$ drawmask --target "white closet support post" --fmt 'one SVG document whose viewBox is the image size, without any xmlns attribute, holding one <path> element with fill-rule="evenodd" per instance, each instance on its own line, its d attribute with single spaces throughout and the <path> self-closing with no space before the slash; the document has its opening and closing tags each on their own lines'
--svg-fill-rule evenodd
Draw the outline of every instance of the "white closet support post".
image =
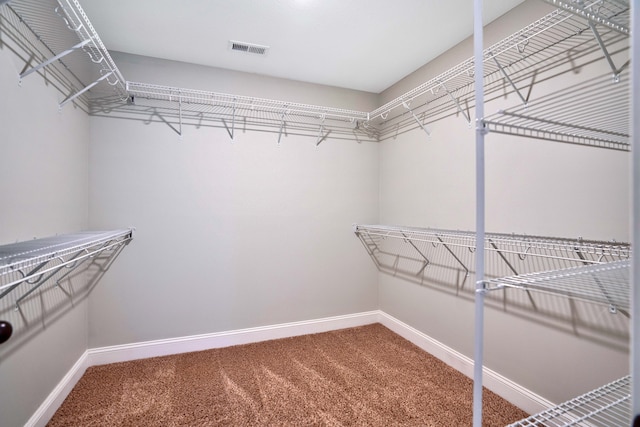
<svg viewBox="0 0 640 427">
<path fill-rule="evenodd" d="M 81 48 L 92 41 L 92 39 L 87 39 L 64 51 L 47 60 L 24 72 L 19 75 L 20 80 L 34 72 L 35 72 L 48 65 L 55 61 L 60 59 L 65 56 L 73 52 L 77 49 Z"/>
<path fill-rule="evenodd" d="M 633 426 L 640 422 L 640 251 L 638 247 L 640 243 L 640 120 L 637 119 L 640 115 L 640 5 L 635 1 L 631 1 L 632 22 L 631 49 L 632 106 L 631 110 L 632 124 L 632 145 L 631 154 L 632 158 L 631 173 L 632 205 L 631 219 L 632 239 L 631 285 L 632 293 L 631 297 L 632 303 L 631 368 L 632 388 L 631 386 Z"/>
<path fill-rule="evenodd" d="M 81 90 L 72 95 L 71 95 L 64 100 L 59 104 L 59 108 L 61 108 L 68 103 L 72 101 L 85 92 L 89 90 L 102 81 L 106 79 L 113 74 L 113 72 L 109 72 L 98 79 Z"/>
<path fill-rule="evenodd" d="M 483 21 L 482 16 L 483 0 L 474 0 L 474 59 L 476 126 L 476 283 L 475 306 L 474 343 L 474 373 L 473 396 L 473 427 L 482 427 L 482 390 L 483 360 L 484 302 L 486 290 L 484 279 L 485 204 L 484 147 L 484 138 L 486 131 L 484 124 L 484 101 L 483 78 L 484 74 L 483 59 Z"/>
</svg>

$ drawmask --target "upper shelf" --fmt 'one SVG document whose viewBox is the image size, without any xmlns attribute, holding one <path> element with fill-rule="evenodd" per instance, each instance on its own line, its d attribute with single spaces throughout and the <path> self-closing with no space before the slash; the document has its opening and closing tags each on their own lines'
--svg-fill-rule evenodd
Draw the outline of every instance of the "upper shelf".
<svg viewBox="0 0 640 427">
<path fill-rule="evenodd" d="M 19 75 L 20 81 L 35 72 L 45 73 L 45 67 L 48 75 L 56 79 L 58 89 L 62 92 L 64 97 L 60 102 L 61 107 L 73 101 L 83 101 L 88 104 L 88 91 L 116 96 L 122 100 L 126 99 L 125 81 L 118 68 L 77 0 L 13 0 L 0 7 L 2 27 L 14 40 L 18 40 L 25 59 L 26 65 Z"/>
<path fill-rule="evenodd" d="M 287 131 L 316 137 L 316 146 L 328 137 L 347 139 L 384 140 L 419 127 L 429 134 L 429 123 L 457 114 L 471 126 L 471 110 L 475 101 L 474 86 L 475 65 L 473 56 L 370 112 L 313 105 L 125 81 L 77 0 L 13 0 L 0 8 L 3 29 L 11 35 L 22 34 L 25 51 L 37 52 L 36 59 L 24 58 L 29 67 L 21 73 L 22 79 L 31 72 L 53 67 L 54 73 L 65 76 L 62 90 L 66 97 L 60 105 L 83 98 L 88 91 L 105 93 L 102 97 L 92 97 L 90 110 L 94 115 L 120 108 L 146 120 L 156 120 L 169 124 L 181 135 L 183 123 L 226 128 L 232 140 L 238 123 L 245 129 L 265 129 L 279 133 L 278 141 Z M 574 103 L 559 115 L 550 106 L 557 102 L 552 96 L 529 100 L 535 74 L 548 71 L 581 57 L 601 52 L 612 68 L 612 74 L 618 76 L 627 64 L 617 67 L 611 59 L 606 47 L 627 39 L 629 34 L 629 0 L 601 0 L 593 2 L 546 0 L 560 8 L 484 50 L 484 80 L 486 95 L 503 96 L 505 89 L 519 97 L 520 103 L 485 119 L 488 130 L 501 133 L 629 151 L 629 133 L 628 82 L 591 82 L 562 91 L 560 102 L 571 101 L 592 91 L 590 101 Z M 569 114 L 575 107 L 581 111 L 579 116 Z M 594 105 L 607 105 L 603 110 Z"/>
<path fill-rule="evenodd" d="M 586 2 L 581 2 L 562 0 L 543 0 L 548 3 L 567 11 L 573 14 L 584 18 L 595 24 L 602 25 L 626 35 L 630 35 L 630 6 L 628 0 L 592 1 Z"/>
</svg>

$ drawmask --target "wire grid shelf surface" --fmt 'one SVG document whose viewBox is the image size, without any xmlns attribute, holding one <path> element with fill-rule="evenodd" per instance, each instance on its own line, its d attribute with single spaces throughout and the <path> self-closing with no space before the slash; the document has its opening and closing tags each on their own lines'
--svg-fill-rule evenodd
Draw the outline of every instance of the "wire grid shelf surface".
<svg viewBox="0 0 640 427">
<path fill-rule="evenodd" d="M 632 248 L 626 243 L 494 233 L 486 233 L 484 247 L 486 255 L 486 286 L 487 290 L 516 288 L 526 291 L 537 291 L 608 305 L 611 312 L 627 313 L 630 307 L 629 296 L 629 260 Z M 476 250 L 476 236 L 474 232 L 377 225 L 354 225 L 354 231 L 378 268 L 411 281 L 423 282 L 436 274 L 434 268 L 456 269 L 467 275 L 473 271 L 473 256 Z"/>
<path fill-rule="evenodd" d="M 74 76 L 74 80 L 68 90 L 67 97 L 61 104 L 69 102 L 91 90 L 95 92 L 117 93 L 122 99 L 126 99 L 126 90 L 123 78 L 118 68 L 77 0 L 14 0 L 3 6 L 15 14 L 26 31 L 22 31 L 24 37 L 28 39 L 33 36 L 45 47 L 43 52 L 39 52 L 41 57 L 31 59 L 42 62 L 38 64 L 32 63 L 26 64 L 33 68 L 22 73 L 21 78 L 40 68 L 60 67 Z"/>
<path fill-rule="evenodd" d="M 506 253 L 515 253 L 525 256 L 537 250 L 541 251 L 548 250 L 565 251 L 579 253 L 578 257 L 589 257 L 588 262 L 598 263 L 629 258 L 631 251 L 630 244 L 622 242 L 611 242 L 580 239 L 561 238 L 500 233 L 486 233 L 484 246 L 486 250 L 500 250 Z M 378 240 L 389 238 L 434 243 L 441 243 L 440 238 L 446 238 L 454 244 L 472 249 L 476 249 L 476 234 L 472 231 L 449 230 L 399 226 L 356 224 L 353 229 L 356 234 L 364 234 Z"/>
<path fill-rule="evenodd" d="M 354 128 L 371 137 L 378 139 L 390 137 L 417 124 L 425 129 L 426 123 L 453 114 L 463 116 L 470 124 L 471 120 L 469 108 L 474 101 L 474 59 L 470 58 L 369 113 L 364 112 L 250 97 L 133 82 L 127 82 L 128 93 L 135 98 L 145 99 L 148 106 L 157 106 L 148 101 L 160 101 L 182 111 L 192 111 L 231 121 L 240 116 L 270 123 L 287 123 L 320 127 L 321 134 L 323 125 L 355 124 Z M 554 67 L 561 53 L 578 48 L 583 52 L 593 52 L 599 49 L 598 44 L 592 35 L 585 31 L 589 28 L 584 20 L 566 11 L 558 9 L 484 51 L 485 84 L 488 90 L 502 90 L 505 75 L 515 84 L 531 74 L 534 67 Z M 560 133 L 548 129 L 525 131 L 516 123 L 497 125 L 498 121 L 493 120 L 494 128 L 503 133 L 530 136 L 538 138 L 564 141 L 573 138 L 570 132 Z M 625 37 L 610 31 L 601 36 L 603 43 L 608 44 Z M 627 110 L 623 99 L 606 110 Z M 611 123 L 602 117 L 597 125 L 586 117 L 597 135 L 599 123 Z M 614 139 L 613 143 L 625 150 L 628 144 Z M 568 118 L 570 129 L 582 127 L 581 122 L 574 126 Z M 536 127 L 544 122 L 534 120 Z M 600 132 L 609 135 L 607 128 Z"/>
<path fill-rule="evenodd" d="M 74 46 L 73 52 L 57 60 L 66 70 L 72 70 L 80 84 L 73 88 L 63 104 L 89 90 L 98 91 L 105 86 L 122 100 L 126 97 L 144 99 L 150 108 L 169 107 L 179 115 L 180 126 L 183 120 L 182 113 L 189 111 L 198 114 L 195 123 L 200 124 L 203 120 L 223 121 L 232 136 L 236 118 L 255 125 L 276 126 L 281 134 L 286 125 L 300 129 L 311 135 L 315 126 L 319 142 L 333 129 L 335 135 L 350 135 L 358 140 L 358 133 L 374 140 L 385 139 L 420 125 L 428 134 L 427 123 L 454 114 L 461 116 L 470 124 L 471 118 L 470 109 L 474 101 L 474 58 L 468 59 L 369 113 L 351 110 L 172 87 L 130 82 L 125 81 L 77 0 L 13 0 L 10 6 L 28 27 L 49 49 L 50 57 Z M 517 87 L 524 78 L 531 75 L 533 68 L 552 67 L 560 54 L 579 47 L 581 51 L 598 49 L 598 42 L 584 30 L 589 28 L 586 19 L 602 24 L 603 19 L 577 14 L 570 8 L 560 8 L 483 51 L 486 91 L 502 90 L 505 78 L 510 81 L 515 92 L 527 103 Z M 493 131 L 564 142 L 582 141 L 584 137 L 567 132 L 551 129 L 539 120 L 524 124 L 512 121 L 515 113 L 507 110 L 503 115 L 506 121 L 491 120 Z M 620 18 L 624 25 L 625 1 L 617 0 L 598 8 L 596 13 L 606 17 L 608 22 Z M 620 135 L 596 145 L 611 148 L 627 149 L 628 144 L 616 140 Z M 615 42 L 614 30 L 601 34 L 603 44 Z M 580 123 L 575 125 L 567 118 L 569 129 L 585 127 Z M 599 124 L 588 121 L 597 134 Z M 616 9 L 612 6 L 619 3 L 623 4 Z M 85 42 L 77 48 L 78 40 Z M 622 99 L 615 107 L 624 105 Z M 599 121 L 608 123 L 604 116 Z M 87 77 L 86 66 L 91 70 Z M 592 13 L 597 8 L 589 6 Z"/>
<path fill-rule="evenodd" d="M 503 90 L 504 79 L 509 81 L 525 105 L 529 102 L 516 86 L 523 86 L 523 80 L 542 70 L 557 67 L 563 53 L 571 51 L 586 53 L 598 51 L 600 48 L 596 39 L 588 32 L 589 26 L 584 20 L 566 11 L 557 10 L 490 47 L 483 52 L 485 92 Z M 383 136 L 390 136 L 402 126 L 399 122 L 413 120 L 405 113 L 390 117 L 390 111 L 399 107 L 412 108 L 421 120 L 433 120 L 453 110 L 470 122 L 469 108 L 474 101 L 474 58 L 465 61 L 393 100 L 370 113 L 371 120 L 382 118 L 380 125 Z M 606 45 L 627 37 L 609 30 L 601 35 L 602 42 Z M 545 138 L 545 134 L 539 134 L 535 137 Z M 411 102 L 419 98 L 411 107 Z M 567 55 L 566 62 L 571 59 Z"/>
<path fill-rule="evenodd" d="M 612 307 L 626 310 L 630 310 L 630 260 L 624 260 L 607 263 L 588 265 L 555 271 L 533 273 L 494 279 L 487 281 L 487 286 L 490 290 L 508 287 L 558 294 L 598 303 L 608 304 Z"/>
<path fill-rule="evenodd" d="M 543 0 L 548 3 L 565 10 L 573 14 L 583 17 L 596 24 L 602 25 L 627 35 L 631 34 L 630 27 L 630 6 L 628 0 L 591 0 L 587 1 L 565 0 Z"/>
<path fill-rule="evenodd" d="M 58 269 L 62 266 L 72 268 L 80 261 L 103 251 L 111 251 L 129 242 L 133 236 L 133 229 L 122 229 L 124 230 L 82 232 L 38 239 L 0 246 L 0 291 L 10 289 L 23 282 L 36 283 L 49 271 Z M 19 278 L 8 283 L 3 283 L 9 280 L 18 273 Z"/>
<path fill-rule="evenodd" d="M 631 425 L 631 380 L 629 375 L 618 380 L 608 384 L 554 407 L 509 425 L 508 427 L 577 426 L 608 427 L 627 426 Z"/>
</svg>

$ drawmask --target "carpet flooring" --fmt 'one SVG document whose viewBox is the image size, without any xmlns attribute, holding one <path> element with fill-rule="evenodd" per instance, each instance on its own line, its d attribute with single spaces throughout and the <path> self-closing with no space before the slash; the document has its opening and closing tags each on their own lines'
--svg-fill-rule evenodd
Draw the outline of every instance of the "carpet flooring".
<svg viewBox="0 0 640 427">
<path fill-rule="evenodd" d="M 238 346 L 92 367 L 88 369 L 48 424 L 52 427 L 59 426 L 470 426 L 472 422 L 472 381 L 465 376 L 379 324 Z M 483 397 L 483 426 L 502 426 L 527 416 L 524 412 L 485 389 Z"/>
</svg>

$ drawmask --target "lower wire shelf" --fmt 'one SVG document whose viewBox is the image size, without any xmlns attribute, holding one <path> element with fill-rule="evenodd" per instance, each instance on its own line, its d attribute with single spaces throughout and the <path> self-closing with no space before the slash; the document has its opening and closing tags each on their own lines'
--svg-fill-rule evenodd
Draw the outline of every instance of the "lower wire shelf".
<svg viewBox="0 0 640 427">
<path fill-rule="evenodd" d="M 611 312 L 621 311 L 627 315 L 630 308 L 629 282 L 630 278 L 630 259 L 599 264 L 587 265 L 555 271 L 547 271 L 495 279 L 487 281 L 487 289 L 492 290 L 506 288 L 514 288 L 562 295 L 582 300 L 609 305 Z"/>
<path fill-rule="evenodd" d="M 631 425 L 631 376 L 626 376 L 622 378 L 556 406 L 509 425 L 508 427 L 547 426 L 553 427 L 560 426 L 596 426 L 601 427 L 627 426 Z"/>
<path fill-rule="evenodd" d="M 98 265 L 101 271 L 106 271 L 120 252 L 133 238 L 134 228 L 109 231 L 91 231 L 61 235 L 4 245 L 0 245 L 0 300 L 12 294 L 12 301 L 3 300 L 0 306 L 0 314 L 7 314 L 8 307 L 12 304 L 16 311 L 21 311 L 21 304 L 27 304 L 33 293 L 41 289 L 47 283 L 53 283 L 59 287 L 62 281 L 70 276 L 82 266 Z M 9 339 L 13 332 L 13 325 L 8 321 L 0 319 L 0 344 Z M 21 322 L 27 324 L 23 314 Z M 69 292 L 64 292 L 70 297 Z"/>
</svg>

